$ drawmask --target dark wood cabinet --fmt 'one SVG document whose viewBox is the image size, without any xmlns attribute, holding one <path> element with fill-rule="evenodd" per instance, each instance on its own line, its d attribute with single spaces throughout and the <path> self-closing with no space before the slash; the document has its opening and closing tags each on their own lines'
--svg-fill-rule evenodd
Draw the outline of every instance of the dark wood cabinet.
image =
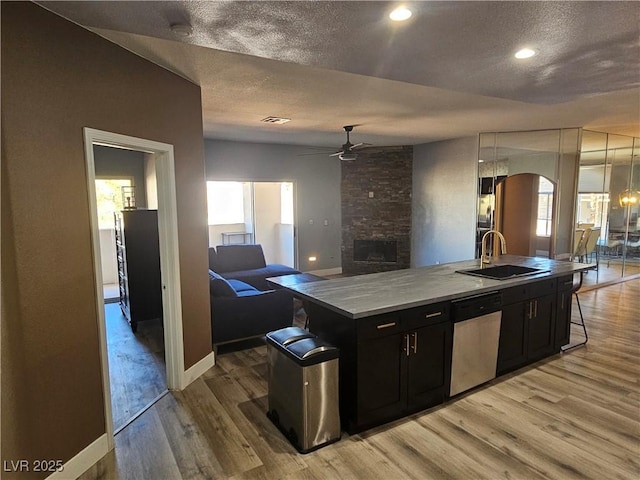
<svg viewBox="0 0 640 480">
<path fill-rule="evenodd" d="M 553 353 L 554 345 L 555 300 L 556 293 L 533 299 L 528 302 L 529 314 L 527 318 L 528 322 L 527 357 L 528 361 L 532 361 L 540 359 Z"/>
<path fill-rule="evenodd" d="M 407 358 L 407 410 L 411 412 L 418 411 L 444 402 L 449 392 L 452 342 L 452 325 L 449 321 L 421 328 L 409 334 L 409 342 L 410 354 Z"/>
<path fill-rule="evenodd" d="M 360 338 L 357 345 L 357 383 L 358 395 L 356 419 L 350 420 L 351 424 L 369 425 L 373 424 L 378 420 L 391 419 L 399 416 L 403 413 L 406 393 L 405 357 L 402 353 L 404 332 L 390 332 L 371 338 Z M 400 324 L 399 318 L 388 317 L 384 316 L 365 320 L 368 322 L 383 325 Z"/>
<path fill-rule="evenodd" d="M 454 326 L 451 313 L 452 305 L 457 305 L 456 300 L 409 308 L 398 305 L 396 310 L 381 314 L 355 318 L 339 309 L 312 300 L 308 301 L 309 330 L 340 349 L 339 388 L 340 413 L 343 429 L 352 434 L 443 403 L 449 398 L 451 381 Z M 510 287 L 497 288 L 502 299 L 502 310 L 497 365 L 497 376 L 517 369 L 559 352 L 561 347 L 569 342 L 571 311 L 571 297 L 573 273 L 559 277 L 531 279 L 523 282 L 512 282 Z"/>
<path fill-rule="evenodd" d="M 499 375 L 518 368 L 526 364 L 554 353 L 555 343 L 555 330 L 557 283 L 556 279 L 545 280 L 503 290 L 503 303 L 497 369 Z"/>
<path fill-rule="evenodd" d="M 570 343 L 570 336 L 572 301 L 573 275 L 568 275 L 558 279 L 557 307 L 556 314 L 554 341 L 554 352 L 559 352 L 561 347 Z"/>
<path fill-rule="evenodd" d="M 341 417 L 344 428 L 351 434 L 444 402 L 448 393 L 450 378 L 452 325 L 449 321 L 449 303 L 439 304 L 356 320 L 346 318 L 315 304 L 310 305 L 310 331 L 340 347 L 340 367 Z"/>
<path fill-rule="evenodd" d="M 159 248 L 157 214 L 157 210 L 127 210 L 115 213 L 115 230 L 121 310 L 129 322 L 133 331 L 136 332 L 138 322 L 162 317 L 162 303 Z"/>
<path fill-rule="evenodd" d="M 526 363 L 527 357 L 527 329 L 525 325 L 525 319 L 526 307 L 525 302 L 518 302 L 510 305 L 503 305 L 500 332 L 497 366 L 497 374 L 515 369 Z"/>
</svg>

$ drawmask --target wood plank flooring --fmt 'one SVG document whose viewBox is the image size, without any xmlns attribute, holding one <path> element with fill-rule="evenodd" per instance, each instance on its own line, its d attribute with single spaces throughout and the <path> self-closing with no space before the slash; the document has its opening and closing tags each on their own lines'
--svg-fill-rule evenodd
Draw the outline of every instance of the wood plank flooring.
<svg viewBox="0 0 640 480">
<path fill-rule="evenodd" d="M 162 319 L 139 322 L 137 333 L 133 333 L 126 319 L 122 314 L 118 303 L 110 303 L 104 305 L 107 335 L 113 423 L 116 431 L 123 426 L 135 415 L 166 390 L 166 366 L 164 360 L 164 348 Z"/>
<path fill-rule="evenodd" d="M 351 437 L 344 433 L 341 441 L 306 455 L 299 455 L 267 418 L 266 347 L 219 355 L 216 365 L 182 392 L 171 392 L 116 436 L 116 448 L 80 478 L 84 479 L 319 479 L 640 479 L 640 280 L 633 280 L 579 294 L 590 337 L 588 345 L 553 357 L 503 377 L 446 404 Z M 579 330 L 574 326 L 572 341 L 579 338 Z M 574 319 L 578 314 L 574 299 Z"/>
</svg>

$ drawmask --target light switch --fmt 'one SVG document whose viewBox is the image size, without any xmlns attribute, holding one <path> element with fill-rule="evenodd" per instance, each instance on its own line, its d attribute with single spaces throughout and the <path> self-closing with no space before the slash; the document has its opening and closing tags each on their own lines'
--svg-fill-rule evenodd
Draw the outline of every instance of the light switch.
<svg viewBox="0 0 640 480">
<path fill-rule="evenodd" d="M 328 226 L 329 224 L 328 220 L 326 218 L 323 222 L 324 226 Z"/>
<path fill-rule="evenodd" d="M 373 191 L 369 191 L 368 195 L 370 199 L 371 198 L 374 198 L 374 193 Z"/>
<path fill-rule="evenodd" d="M 313 219 L 309 219 L 309 225 L 313 225 L 314 224 L 314 220 Z"/>
</svg>

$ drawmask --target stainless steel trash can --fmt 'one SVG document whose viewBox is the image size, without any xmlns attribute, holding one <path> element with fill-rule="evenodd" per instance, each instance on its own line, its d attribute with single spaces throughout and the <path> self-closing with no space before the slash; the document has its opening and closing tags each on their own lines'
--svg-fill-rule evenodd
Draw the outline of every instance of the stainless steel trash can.
<svg viewBox="0 0 640 480">
<path fill-rule="evenodd" d="M 289 327 L 266 334 L 269 370 L 268 400 L 269 408 L 267 415 L 300 453 L 307 453 L 339 440 L 341 435 L 339 412 L 338 378 L 339 360 L 339 349 L 297 327 Z"/>
</svg>

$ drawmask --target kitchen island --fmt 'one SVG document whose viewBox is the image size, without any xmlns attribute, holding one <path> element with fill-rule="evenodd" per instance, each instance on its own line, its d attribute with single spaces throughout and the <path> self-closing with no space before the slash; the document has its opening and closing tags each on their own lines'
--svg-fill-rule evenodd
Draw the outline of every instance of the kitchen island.
<svg viewBox="0 0 640 480">
<path fill-rule="evenodd" d="M 310 331 L 340 348 L 340 411 L 343 428 L 351 434 L 445 402 L 463 390 L 452 388 L 452 360 L 455 382 L 469 374 L 477 358 L 490 360 L 483 368 L 492 370 L 490 379 L 559 352 L 562 345 L 569 344 L 573 274 L 591 269 L 592 265 L 530 257 L 504 255 L 488 266 L 511 265 L 538 269 L 535 273 L 498 280 L 474 276 L 459 272 L 479 268 L 481 261 L 475 260 L 327 280 L 293 286 L 290 290 L 307 301 Z M 494 315 L 491 330 L 463 330 L 462 326 L 479 325 L 490 317 Z M 467 349 L 470 336 L 478 348 Z M 469 314 L 474 308 L 478 315 Z"/>
</svg>

